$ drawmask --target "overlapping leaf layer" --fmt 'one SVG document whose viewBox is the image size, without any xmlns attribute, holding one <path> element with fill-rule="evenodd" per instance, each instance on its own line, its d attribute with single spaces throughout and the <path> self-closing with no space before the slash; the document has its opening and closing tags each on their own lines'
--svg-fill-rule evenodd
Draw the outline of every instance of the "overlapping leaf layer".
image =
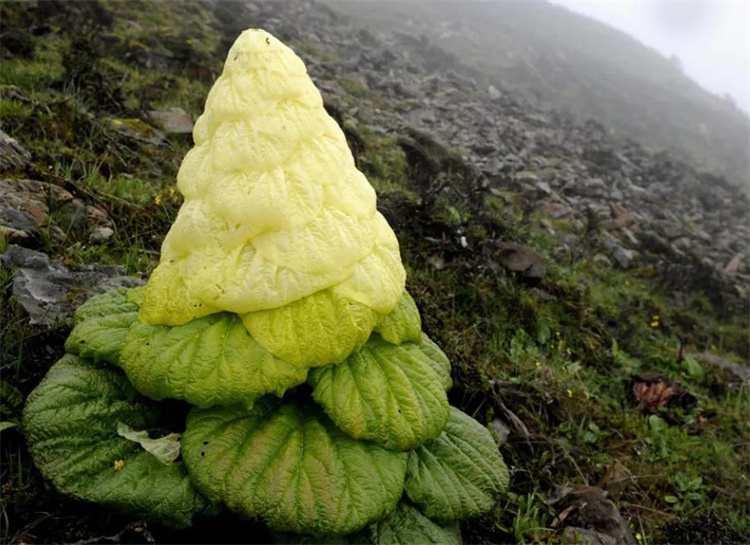
<svg viewBox="0 0 750 545">
<path fill-rule="evenodd" d="M 210 511 L 210 502 L 196 490 L 182 462 L 165 464 L 134 442 L 118 434 L 118 422 L 139 430 L 157 430 L 180 424 L 179 418 L 173 420 L 159 404 L 143 397 L 131 386 L 122 372 L 112 367 L 103 367 L 71 355 L 66 355 L 52 367 L 43 381 L 29 396 L 24 412 L 24 427 L 30 449 L 38 468 L 60 491 L 75 497 L 92 501 L 145 518 L 174 526 L 189 526 L 195 513 Z"/>
</svg>

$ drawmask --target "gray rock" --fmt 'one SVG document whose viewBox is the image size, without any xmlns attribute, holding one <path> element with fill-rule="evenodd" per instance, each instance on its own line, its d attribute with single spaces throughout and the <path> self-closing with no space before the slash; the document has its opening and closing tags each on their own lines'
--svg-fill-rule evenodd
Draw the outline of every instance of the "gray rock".
<svg viewBox="0 0 750 545">
<path fill-rule="evenodd" d="M 38 244 L 46 233 L 54 239 L 61 240 L 67 236 L 73 238 L 86 234 L 88 229 L 99 227 L 112 227 L 112 222 L 106 211 L 99 207 L 88 205 L 60 186 L 32 180 L 0 180 L 0 234 L 4 235 L 9 242 L 26 246 L 32 246 Z"/>
<path fill-rule="evenodd" d="M 613 266 L 611 261 L 608 257 L 603 254 L 599 253 L 598 253 L 593 256 L 592 261 L 595 263 L 609 267 Z"/>
<path fill-rule="evenodd" d="M 0 173 L 8 171 L 16 170 L 25 166 L 31 158 L 30 152 L 24 148 L 13 138 L 8 135 L 4 131 L 0 130 Z"/>
<path fill-rule="evenodd" d="M 608 190 L 606 182 L 600 178 L 590 178 L 582 181 L 576 189 L 580 194 L 590 196 L 602 196 L 607 194 Z"/>
<path fill-rule="evenodd" d="M 733 275 L 737 273 L 739 269 L 741 263 L 745 255 L 741 253 L 736 253 L 732 258 L 726 265 L 724 268 L 724 273 L 726 274 Z"/>
<path fill-rule="evenodd" d="M 539 181 L 537 184 L 537 189 L 540 194 L 544 196 L 549 196 L 552 194 L 552 190 L 548 182 L 543 181 Z"/>
<path fill-rule="evenodd" d="M 490 423 L 490 427 L 495 437 L 497 444 L 500 445 L 506 442 L 509 435 L 510 435 L 511 429 L 507 424 L 498 418 L 496 418 Z"/>
<path fill-rule="evenodd" d="M 621 545 L 614 537 L 597 531 L 578 527 L 569 526 L 565 528 L 562 534 L 562 543 L 572 545 Z"/>
<path fill-rule="evenodd" d="M 615 260 L 622 269 L 629 269 L 634 257 L 634 252 L 621 246 L 620 242 L 608 232 L 603 232 L 603 240 L 604 244 L 611 252 Z"/>
<path fill-rule="evenodd" d="M 3 267 L 14 269 L 12 290 L 19 304 L 28 312 L 31 324 L 52 325 L 72 315 L 75 308 L 89 296 L 119 287 L 133 287 L 144 284 L 141 279 L 125 276 L 123 267 L 93 263 L 74 268 L 70 268 L 58 262 L 51 262 L 46 254 L 11 244 L 0 258 Z"/>
<path fill-rule="evenodd" d="M 535 185 L 539 183 L 539 178 L 532 172 L 526 171 L 522 171 L 515 174 L 514 177 L 515 180 L 522 183 L 531 183 L 535 184 Z"/>
<path fill-rule="evenodd" d="M 194 126 L 193 117 L 183 109 L 178 107 L 171 107 L 160 110 L 153 110 L 149 112 L 149 117 L 163 128 L 167 133 L 184 134 L 191 134 Z"/>
<path fill-rule="evenodd" d="M 563 542 L 568 543 L 583 543 L 611 545 L 636 545 L 636 541 L 614 502 L 608 496 L 607 492 L 599 488 L 588 486 L 579 486 L 569 485 L 561 488 L 555 495 L 545 502 L 555 507 L 558 511 L 569 510 L 568 516 L 565 520 L 571 524 L 563 531 Z M 576 542 L 576 535 L 580 536 Z"/>
<path fill-rule="evenodd" d="M 111 227 L 99 227 L 92 230 L 92 231 L 89 237 L 89 242 L 93 244 L 100 244 L 105 242 L 114 235 L 114 231 Z"/>
<path fill-rule="evenodd" d="M 499 261 L 502 266 L 527 278 L 534 279 L 539 279 L 543 278 L 547 271 L 547 267 L 543 258 L 538 254 L 519 244 L 507 242 L 494 242 L 492 246 L 494 257 Z"/>
<path fill-rule="evenodd" d="M 501 98 L 502 94 L 494 85 L 490 85 L 488 88 L 488 93 L 491 100 L 497 100 Z"/>
<path fill-rule="evenodd" d="M 750 386 L 750 367 L 733 362 L 707 352 L 696 354 L 691 355 L 695 360 L 712 365 L 726 370 L 740 382 L 747 382 Z"/>
<path fill-rule="evenodd" d="M 128 118 L 111 118 L 109 121 L 109 127 L 117 133 L 131 139 L 155 145 L 162 145 L 165 141 L 164 134 L 140 119 Z"/>
</svg>

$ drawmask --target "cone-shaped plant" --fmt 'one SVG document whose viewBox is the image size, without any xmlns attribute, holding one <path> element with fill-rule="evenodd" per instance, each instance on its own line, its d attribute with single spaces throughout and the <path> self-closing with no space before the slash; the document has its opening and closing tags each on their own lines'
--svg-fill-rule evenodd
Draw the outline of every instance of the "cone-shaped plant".
<svg viewBox="0 0 750 545">
<path fill-rule="evenodd" d="M 237 40 L 194 128 L 195 147 L 185 156 L 177 181 L 185 201 L 163 244 L 161 260 L 145 288 L 117 290 L 91 298 L 77 312 L 64 355 L 29 398 L 24 415 L 28 441 L 38 467 L 63 492 L 175 526 L 187 526 L 195 513 L 210 514 L 222 505 L 244 517 L 263 519 L 274 530 L 319 536 L 351 534 L 376 543 L 459 543 L 456 521 L 488 512 L 508 485 L 508 472 L 487 429 L 447 403 L 451 364 L 439 348 L 422 333 L 418 309 L 404 287 L 405 276 L 395 235 L 375 207 L 375 194 L 362 173 L 357 170 L 342 131 L 329 116 L 299 57 L 264 30 L 247 30 Z"/>
</svg>

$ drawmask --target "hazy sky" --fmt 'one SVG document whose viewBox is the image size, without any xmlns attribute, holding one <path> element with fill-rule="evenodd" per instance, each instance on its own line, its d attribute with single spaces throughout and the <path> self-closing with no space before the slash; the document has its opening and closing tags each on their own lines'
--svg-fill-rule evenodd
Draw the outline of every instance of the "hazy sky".
<svg viewBox="0 0 750 545">
<path fill-rule="evenodd" d="M 750 0 L 668 0 L 551 0 L 555 3 L 605 22 L 624 31 L 668 57 L 674 54 L 681 60 L 685 72 L 707 89 L 719 95 L 729 94 L 744 111 L 750 113 Z"/>
</svg>

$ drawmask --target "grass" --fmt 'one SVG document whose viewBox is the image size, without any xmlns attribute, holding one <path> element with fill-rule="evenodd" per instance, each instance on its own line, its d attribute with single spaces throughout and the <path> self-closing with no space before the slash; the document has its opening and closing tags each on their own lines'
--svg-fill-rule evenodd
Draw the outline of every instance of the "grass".
<svg viewBox="0 0 750 545">
<path fill-rule="evenodd" d="M 642 544 L 660 541 L 667 523 L 680 524 L 701 516 L 718 516 L 735 535 L 750 535 L 750 391 L 688 356 L 706 350 L 736 361 L 748 361 L 747 316 L 725 316 L 700 292 L 678 301 L 666 290 L 655 271 L 644 268 L 624 272 L 596 262 L 579 247 L 561 253 L 555 240 L 539 224 L 540 217 L 524 215 L 522 198 L 509 191 L 496 196 L 477 191 L 476 181 L 461 160 L 436 144 L 384 136 L 373 127 L 346 125 L 359 164 L 378 193 L 380 207 L 399 236 L 410 290 L 420 309 L 425 330 L 451 357 L 455 385 L 450 402 L 487 423 L 499 418 L 513 430 L 501 449 L 512 470 L 511 491 L 492 516 L 465 524 L 464 537 L 471 542 L 557 543 L 561 529 L 553 525 L 557 513 L 543 501 L 564 483 L 608 488 Z M 196 7 L 183 7 L 184 25 L 167 16 L 161 3 L 103 2 L 113 22 L 87 37 L 93 56 L 90 71 L 71 80 L 71 31 L 57 19 L 28 55 L 5 59 L 0 66 L 0 110 L 4 129 L 35 155 L 31 166 L 8 175 L 12 179 L 29 177 L 67 188 L 88 205 L 102 207 L 115 219 L 115 234 L 103 244 L 91 245 L 85 234 L 70 229 L 62 240 L 47 236 L 41 250 L 72 265 L 94 261 L 123 265 L 129 274 L 147 274 L 158 260 L 160 244 L 181 203 L 173 185 L 181 158 L 192 143 L 178 134 L 157 145 L 112 129 L 111 119 L 135 119 L 146 125 L 148 109 L 176 105 L 197 114 L 222 61 L 215 35 L 222 35 L 219 23 Z M 21 542 L 33 533 L 38 539 L 77 541 L 122 528 L 124 520 L 57 496 L 34 469 L 18 428 L 2 430 L 3 543 Z M 59 355 L 70 324 L 47 330 L 30 324 L 11 293 L 11 272 L 0 267 L 2 310 L 0 418 L 18 423 L 24 399 Z M 535 284 L 493 265 L 489 243 L 497 239 L 521 242 L 544 256 L 550 272 Z M 669 404 L 653 413 L 640 411 L 633 396 L 633 380 L 648 375 L 673 379 L 696 401 L 691 405 Z M 158 50 L 163 40 L 183 43 L 186 54 L 164 68 L 149 68 L 143 58 Z M 344 81 L 359 103 L 388 107 L 383 97 Z M 20 5 L 4 4 L 2 13 L 12 22 Z M 575 234 L 577 227 L 560 219 L 554 228 Z M 186 539 L 158 528 L 163 541 Z M 47 510 L 49 517 L 40 519 L 34 513 Z"/>
</svg>

